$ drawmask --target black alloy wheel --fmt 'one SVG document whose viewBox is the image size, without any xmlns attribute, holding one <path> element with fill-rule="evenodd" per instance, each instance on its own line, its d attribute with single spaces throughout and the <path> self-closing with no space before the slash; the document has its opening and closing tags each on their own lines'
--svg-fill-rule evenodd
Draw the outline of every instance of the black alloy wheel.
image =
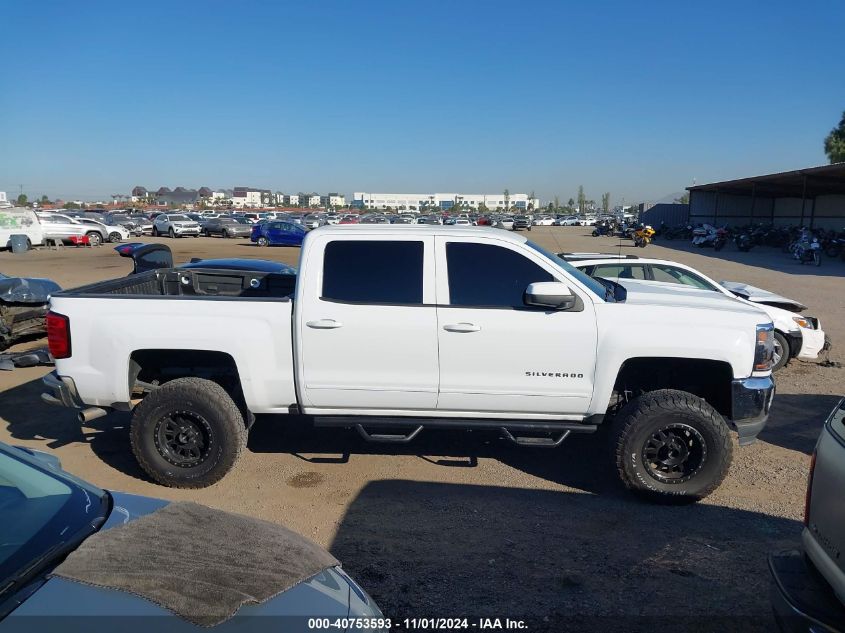
<svg viewBox="0 0 845 633">
<path fill-rule="evenodd" d="M 687 424 L 673 423 L 654 432 L 646 441 L 642 449 L 642 459 L 648 474 L 662 483 L 679 484 L 687 482 L 699 472 L 706 462 L 707 458 L 706 441 L 699 431 Z"/>
<path fill-rule="evenodd" d="M 162 458 L 174 466 L 185 468 L 190 468 L 203 463 L 208 458 L 213 440 L 213 433 L 209 422 L 204 418 L 196 413 L 189 411 L 175 411 L 158 421 L 155 428 L 154 435 L 155 446 Z"/>
</svg>

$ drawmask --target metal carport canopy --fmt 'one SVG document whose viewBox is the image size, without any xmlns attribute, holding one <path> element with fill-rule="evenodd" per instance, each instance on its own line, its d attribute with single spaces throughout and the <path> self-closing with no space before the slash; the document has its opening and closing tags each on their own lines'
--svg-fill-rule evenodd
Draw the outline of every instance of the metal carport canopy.
<svg viewBox="0 0 845 633">
<path fill-rule="evenodd" d="M 742 195 L 765 195 L 776 197 L 812 198 L 820 195 L 839 194 L 845 195 L 845 163 L 834 164 L 759 176 L 687 187 L 687 191 L 713 191 L 722 193 Z"/>
</svg>

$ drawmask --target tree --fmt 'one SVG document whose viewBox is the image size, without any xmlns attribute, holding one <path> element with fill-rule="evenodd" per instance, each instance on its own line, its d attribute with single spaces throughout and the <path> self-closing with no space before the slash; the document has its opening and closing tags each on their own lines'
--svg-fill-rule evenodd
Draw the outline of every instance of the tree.
<svg viewBox="0 0 845 633">
<path fill-rule="evenodd" d="M 560 210 L 560 200 L 558 195 L 554 195 L 554 210 L 556 211 Z"/>
<path fill-rule="evenodd" d="M 845 162 L 845 113 L 844 111 L 838 126 L 830 131 L 824 142 L 824 149 L 829 159 L 831 164 Z"/>
<path fill-rule="evenodd" d="M 675 203 L 680 204 L 689 204 L 689 201 L 690 197 L 688 192 L 686 192 L 674 200 Z"/>
<path fill-rule="evenodd" d="M 554 204 L 551 202 L 549 202 L 547 206 L 547 211 L 550 213 L 554 212 L 555 210 Z"/>
<path fill-rule="evenodd" d="M 605 215 L 609 213 L 610 203 L 610 194 L 611 193 L 607 192 L 602 195 L 602 210 Z"/>
<path fill-rule="evenodd" d="M 567 206 L 569 209 L 573 209 L 575 205 L 575 200 L 572 198 L 570 198 L 567 203 Z"/>
<path fill-rule="evenodd" d="M 586 199 L 583 186 L 579 184 L 578 193 L 578 201 L 577 199 L 578 209 L 579 213 L 583 214 L 585 211 Z"/>
<path fill-rule="evenodd" d="M 21 193 L 17 198 L 16 202 L 17 206 L 23 207 L 27 205 L 28 201 L 28 198 L 26 194 Z"/>
</svg>

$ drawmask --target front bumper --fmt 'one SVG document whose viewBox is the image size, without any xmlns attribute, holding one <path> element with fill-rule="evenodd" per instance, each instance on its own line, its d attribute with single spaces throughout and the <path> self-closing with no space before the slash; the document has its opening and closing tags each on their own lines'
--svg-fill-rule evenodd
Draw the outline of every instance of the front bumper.
<svg viewBox="0 0 845 633">
<path fill-rule="evenodd" d="M 42 378 L 42 382 L 45 390 L 41 395 L 42 401 L 48 404 L 73 408 L 82 408 L 86 405 L 80 400 L 73 378 L 58 376 L 55 370 Z"/>
<path fill-rule="evenodd" d="M 784 633 L 845 633 L 845 606 L 837 600 L 833 592 L 807 560 L 801 552 L 793 550 L 769 556 L 769 566 L 772 577 L 770 597 L 773 611 L 780 630 Z"/>
<path fill-rule="evenodd" d="M 775 392 L 775 385 L 770 375 L 765 377 L 752 377 L 732 381 L 732 421 L 736 428 L 741 446 L 753 443 L 766 424 Z"/>
<path fill-rule="evenodd" d="M 802 342 L 800 350 L 795 354 L 799 360 L 817 360 L 820 354 L 830 348 L 830 340 L 821 327 L 818 319 L 813 317 L 806 317 L 814 327 L 813 329 L 801 328 Z"/>
<path fill-rule="evenodd" d="M 178 235 L 183 235 L 187 234 L 194 235 L 200 235 L 200 227 L 173 227 L 174 232 Z"/>
</svg>

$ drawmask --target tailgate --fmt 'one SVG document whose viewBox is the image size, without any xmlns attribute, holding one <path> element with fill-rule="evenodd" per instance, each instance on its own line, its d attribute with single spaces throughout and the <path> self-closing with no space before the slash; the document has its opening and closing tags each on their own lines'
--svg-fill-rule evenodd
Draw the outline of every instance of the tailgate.
<svg viewBox="0 0 845 633">
<path fill-rule="evenodd" d="M 812 480 L 808 527 L 804 532 L 804 542 L 808 554 L 817 568 L 831 585 L 841 600 L 845 603 L 845 399 L 843 399 L 827 420 L 816 449 L 816 464 Z"/>
</svg>

